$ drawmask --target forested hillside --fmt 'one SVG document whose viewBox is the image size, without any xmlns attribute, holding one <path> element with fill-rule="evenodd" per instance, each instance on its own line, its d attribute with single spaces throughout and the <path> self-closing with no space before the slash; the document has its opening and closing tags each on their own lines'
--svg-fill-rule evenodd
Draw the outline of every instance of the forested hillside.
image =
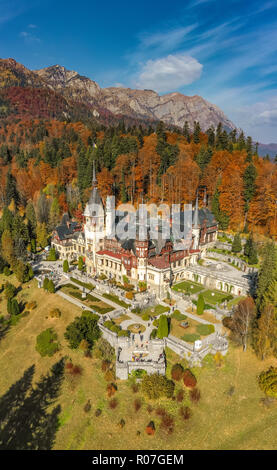
<svg viewBox="0 0 277 470">
<path fill-rule="evenodd" d="M 88 127 L 80 122 L 71 123 L 54 120 L 34 120 L 3 124 L 0 130 L 0 201 L 2 210 L 7 205 L 14 212 L 18 212 L 24 222 L 27 204 L 32 202 L 39 222 L 46 224 L 47 230 L 51 230 L 63 212 L 68 210 L 71 215 L 81 219 L 81 213 L 91 188 L 92 164 L 95 159 L 100 191 L 103 196 L 114 192 L 118 202 L 140 202 L 143 194 L 146 202 L 194 203 L 198 187 L 201 203 L 206 190 L 208 205 L 213 211 L 222 229 L 231 229 L 235 231 L 250 230 L 276 237 L 277 172 L 275 163 L 259 157 L 250 137 L 246 139 L 242 133 L 237 136 L 235 130 L 229 134 L 219 125 L 216 130 L 210 128 L 206 133 L 202 133 L 199 124 L 195 123 L 193 132 L 189 132 L 188 124 L 182 131 L 168 130 L 162 122 L 156 128 L 136 126 L 126 128 L 123 120 L 115 127 L 92 124 Z"/>
</svg>

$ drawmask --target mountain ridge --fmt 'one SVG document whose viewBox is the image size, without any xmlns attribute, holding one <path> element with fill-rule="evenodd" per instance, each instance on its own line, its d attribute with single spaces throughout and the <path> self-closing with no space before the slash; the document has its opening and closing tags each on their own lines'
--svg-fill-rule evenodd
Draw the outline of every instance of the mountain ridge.
<svg viewBox="0 0 277 470">
<path fill-rule="evenodd" d="M 233 122 L 226 116 L 220 108 L 197 95 L 191 96 L 184 95 L 179 92 L 174 92 L 163 95 L 159 95 L 155 90 L 145 90 L 120 87 L 113 87 L 101 88 L 95 81 L 76 72 L 68 70 L 64 66 L 56 65 L 33 71 L 41 78 L 52 86 L 54 90 L 58 90 L 66 97 L 71 96 L 76 100 L 80 100 L 90 105 L 97 104 L 115 114 L 121 114 L 133 117 L 137 116 L 144 119 L 161 120 L 170 125 L 181 127 L 188 121 L 190 128 L 193 129 L 194 120 L 199 121 L 201 128 L 205 130 L 212 125 L 216 126 L 220 121 L 228 131 L 237 128 Z"/>
<path fill-rule="evenodd" d="M 139 123 L 154 124 L 162 120 L 169 126 L 182 128 L 187 120 L 191 130 L 193 130 L 194 121 L 198 121 L 203 131 L 212 126 L 216 127 L 221 122 L 224 128 L 229 131 L 239 129 L 223 112 L 220 108 L 197 95 L 189 96 L 176 92 L 160 95 L 155 90 L 144 90 L 119 87 L 113 87 L 101 88 L 97 82 L 72 70 L 69 70 L 58 64 L 37 70 L 31 70 L 19 63 L 14 59 L 0 59 L 0 118 L 16 117 L 21 118 L 30 118 L 83 119 L 95 119 L 104 124 L 114 123 L 120 119 L 125 119 L 130 124 Z"/>
</svg>

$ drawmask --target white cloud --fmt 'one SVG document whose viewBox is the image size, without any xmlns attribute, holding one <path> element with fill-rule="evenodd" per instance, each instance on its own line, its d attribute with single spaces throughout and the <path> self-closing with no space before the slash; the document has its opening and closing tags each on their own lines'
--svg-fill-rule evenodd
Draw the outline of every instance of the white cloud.
<svg viewBox="0 0 277 470">
<path fill-rule="evenodd" d="M 31 33 L 26 31 L 21 31 L 23 32 L 20 32 L 19 36 L 23 38 L 26 43 L 33 43 L 40 42 L 40 39 L 38 37 Z"/>
<path fill-rule="evenodd" d="M 155 91 L 162 92 L 174 91 L 197 80 L 201 75 L 203 66 L 194 58 L 185 54 L 178 54 L 174 55 L 169 55 L 166 57 L 155 60 L 148 60 L 145 65 L 143 65 L 136 82 L 136 86 L 139 88 L 150 89 L 154 89 Z"/>
<path fill-rule="evenodd" d="M 173 49 L 181 44 L 189 33 L 193 31 L 198 25 L 198 23 L 195 23 L 185 27 L 176 28 L 165 32 L 161 32 L 150 34 L 145 34 L 145 33 L 140 36 L 140 47 L 143 51 L 146 48 L 158 48 L 161 50 L 168 50 Z"/>
</svg>

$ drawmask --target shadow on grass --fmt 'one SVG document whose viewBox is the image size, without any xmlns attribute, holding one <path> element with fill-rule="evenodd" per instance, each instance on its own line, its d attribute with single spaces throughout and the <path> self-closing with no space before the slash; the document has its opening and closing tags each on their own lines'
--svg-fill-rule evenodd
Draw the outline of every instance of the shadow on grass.
<svg viewBox="0 0 277 470">
<path fill-rule="evenodd" d="M 8 323 L 5 325 L 0 325 L 0 343 L 1 341 L 4 337 L 5 337 L 8 332 L 10 328 L 10 324 Z"/>
<path fill-rule="evenodd" d="M 61 410 L 60 405 L 56 406 L 48 411 L 49 406 L 55 402 L 59 395 L 61 386 L 64 376 L 64 360 L 62 359 L 54 365 L 46 375 L 41 377 L 38 383 L 33 388 L 32 383 L 35 370 L 35 366 L 33 365 L 25 371 L 22 377 L 10 387 L 10 388 L 0 399 L 0 450 L 48 450 L 52 448 L 55 441 L 56 433 L 58 429 L 58 417 Z"/>
</svg>

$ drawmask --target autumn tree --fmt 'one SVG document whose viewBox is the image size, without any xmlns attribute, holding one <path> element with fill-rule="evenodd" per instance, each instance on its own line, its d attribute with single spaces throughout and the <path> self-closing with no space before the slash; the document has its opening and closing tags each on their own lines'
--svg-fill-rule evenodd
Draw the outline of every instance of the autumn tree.
<svg viewBox="0 0 277 470">
<path fill-rule="evenodd" d="M 255 317 L 255 305 L 253 300 L 250 296 L 245 299 L 240 301 L 237 307 L 233 316 L 232 323 L 232 330 L 236 337 L 241 343 L 243 347 L 243 351 L 246 351 L 247 345 L 248 340 L 252 333 L 253 321 Z"/>
<path fill-rule="evenodd" d="M 256 327 L 253 334 L 253 343 L 254 349 L 258 357 L 263 360 L 272 354 L 277 354 L 277 325 L 276 304 L 275 307 L 271 304 L 267 304 L 264 308 L 259 318 L 258 318 Z"/>
</svg>

